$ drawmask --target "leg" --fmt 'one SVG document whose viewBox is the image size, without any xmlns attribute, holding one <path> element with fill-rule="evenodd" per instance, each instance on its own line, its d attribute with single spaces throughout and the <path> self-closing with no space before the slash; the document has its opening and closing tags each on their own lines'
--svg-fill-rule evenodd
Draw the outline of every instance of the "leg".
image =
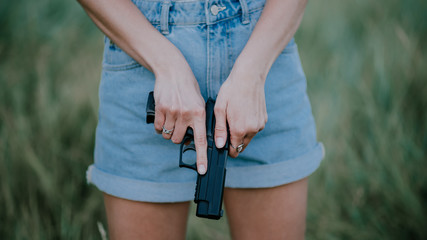
<svg viewBox="0 0 427 240">
<path fill-rule="evenodd" d="M 307 195 L 307 178 L 302 180 L 288 184 L 273 188 L 253 189 L 231 189 L 227 188 L 224 195 L 224 199 L 233 240 L 246 239 L 289 239 L 291 240 L 304 239 Z"/>
<path fill-rule="evenodd" d="M 108 222 L 110 240 L 121 239 L 185 239 L 186 228 L 189 206 L 189 202 L 175 203 L 157 203 L 139 202 L 127 200 L 104 194 L 104 199 Z"/>
</svg>

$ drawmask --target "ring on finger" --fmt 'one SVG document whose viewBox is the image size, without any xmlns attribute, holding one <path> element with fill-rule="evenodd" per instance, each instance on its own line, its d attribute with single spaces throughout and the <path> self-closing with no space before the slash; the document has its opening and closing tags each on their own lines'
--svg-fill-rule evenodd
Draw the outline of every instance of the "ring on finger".
<svg viewBox="0 0 427 240">
<path fill-rule="evenodd" d="M 237 152 L 240 153 L 242 152 L 244 145 L 244 143 L 242 143 L 236 147 L 234 147 L 230 142 L 230 144 L 232 148 L 236 149 Z"/>
<path fill-rule="evenodd" d="M 166 134 L 172 134 L 172 133 L 174 129 L 173 127 L 171 130 L 166 129 L 163 125 L 163 129 L 162 132 Z"/>
</svg>

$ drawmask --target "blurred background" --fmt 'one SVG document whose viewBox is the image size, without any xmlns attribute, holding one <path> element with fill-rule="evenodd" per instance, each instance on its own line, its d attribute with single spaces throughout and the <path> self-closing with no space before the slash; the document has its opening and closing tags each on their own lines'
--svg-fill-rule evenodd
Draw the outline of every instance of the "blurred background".
<svg viewBox="0 0 427 240">
<path fill-rule="evenodd" d="M 307 222 L 307 239 L 427 239 L 427 1 L 371 0 L 346 1 L 337 0 L 309 1 L 302 24 L 296 36 L 308 82 L 308 87 L 318 128 L 318 137 L 326 146 L 326 156 L 319 170 L 312 175 L 310 182 Z M 85 170 L 92 161 L 98 102 L 97 89 L 100 77 L 103 36 L 75 1 L 29 0 L 0 1 L 0 239 L 102 239 L 102 233 L 106 226 L 101 193 L 95 187 L 85 184 Z M 226 217 L 217 222 L 195 218 L 193 207 L 188 228 L 188 239 L 229 239 Z"/>
</svg>

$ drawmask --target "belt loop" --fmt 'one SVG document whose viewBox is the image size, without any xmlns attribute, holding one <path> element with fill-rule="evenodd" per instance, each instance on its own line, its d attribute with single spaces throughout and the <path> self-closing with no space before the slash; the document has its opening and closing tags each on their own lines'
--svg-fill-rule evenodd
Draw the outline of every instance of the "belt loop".
<svg viewBox="0 0 427 240">
<path fill-rule="evenodd" d="M 248 6 L 246 0 L 239 0 L 242 10 L 242 24 L 248 24 L 250 23 L 249 18 L 249 13 Z"/>
<path fill-rule="evenodd" d="M 169 13 L 171 5 L 172 5 L 170 1 L 164 1 L 162 2 L 161 11 L 161 16 L 160 23 L 161 33 L 166 35 L 170 33 L 169 30 Z"/>
</svg>

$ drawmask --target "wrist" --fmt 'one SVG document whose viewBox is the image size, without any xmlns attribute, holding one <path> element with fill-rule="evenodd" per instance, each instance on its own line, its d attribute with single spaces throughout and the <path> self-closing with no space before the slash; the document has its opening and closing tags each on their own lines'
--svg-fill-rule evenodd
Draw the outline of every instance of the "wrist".
<svg viewBox="0 0 427 240">
<path fill-rule="evenodd" d="M 160 77 L 165 77 L 169 79 L 173 78 L 172 77 L 185 71 L 191 70 L 183 55 L 179 52 L 175 53 L 162 54 L 162 56 L 153 60 L 152 66 L 153 72 L 156 77 L 156 79 Z"/>
<path fill-rule="evenodd" d="M 153 44 L 148 48 L 143 46 L 143 44 L 135 44 L 133 45 L 140 46 L 135 49 L 137 60 L 143 60 L 143 66 L 149 69 L 156 77 L 162 75 L 171 76 L 180 69 L 184 69 L 188 67 L 188 63 L 187 63 L 185 58 L 182 54 L 179 49 L 175 47 L 172 43 L 165 39 L 160 38 L 157 44 Z"/>
<path fill-rule="evenodd" d="M 237 79 L 241 79 L 247 82 L 247 81 L 251 81 L 258 84 L 264 84 L 269 70 L 263 63 L 257 61 L 257 60 L 249 58 L 239 57 L 236 61 L 233 67 L 232 71 L 233 72 L 229 75 L 234 74 L 241 76 L 245 76 L 244 77 L 240 77 Z"/>
</svg>

